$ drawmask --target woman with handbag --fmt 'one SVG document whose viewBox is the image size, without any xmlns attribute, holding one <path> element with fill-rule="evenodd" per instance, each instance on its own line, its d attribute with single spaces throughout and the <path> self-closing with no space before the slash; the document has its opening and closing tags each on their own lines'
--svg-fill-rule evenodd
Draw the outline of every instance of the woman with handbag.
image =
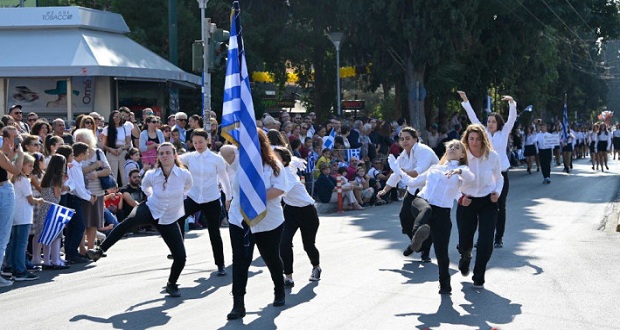
<svg viewBox="0 0 620 330">
<path fill-rule="evenodd" d="M 131 132 L 134 126 L 129 122 L 125 123 L 125 119 L 119 111 L 115 110 L 110 113 L 108 125 L 103 130 L 101 134 L 103 138 L 103 147 L 106 152 L 106 157 L 111 169 L 111 173 L 119 184 L 123 187 L 126 174 L 124 170 L 125 155 L 132 146 L 131 141 Z M 118 173 L 120 170 L 120 177 Z"/>
<path fill-rule="evenodd" d="M 82 170 L 85 178 L 86 188 L 96 199 L 94 204 L 87 201 L 82 201 L 82 206 L 86 230 L 85 233 L 88 249 L 94 248 L 94 243 L 96 238 L 97 228 L 104 227 L 104 202 L 105 190 L 116 185 L 111 176 L 110 166 L 102 150 L 96 147 L 96 139 L 91 129 L 85 128 L 75 130 L 74 137 L 76 142 L 83 142 L 89 146 L 88 156 L 82 163 Z M 86 257 L 86 246 L 83 239 L 80 248 L 80 254 Z"/>
</svg>

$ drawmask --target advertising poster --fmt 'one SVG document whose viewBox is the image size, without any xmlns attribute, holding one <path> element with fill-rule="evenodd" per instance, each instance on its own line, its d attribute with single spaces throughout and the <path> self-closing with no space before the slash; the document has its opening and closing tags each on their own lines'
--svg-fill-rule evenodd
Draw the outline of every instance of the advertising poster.
<svg viewBox="0 0 620 330">
<path fill-rule="evenodd" d="M 22 105 L 24 113 L 33 112 L 40 114 L 53 114 L 66 111 L 67 107 L 67 80 L 54 78 L 39 78 L 35 79 L 21 78 L 11 78 L 8 85 L 7 106 L 18 104 Z M 72 77 L 72 113 L 83 113 L 92 112 L 94 108 L 94 77 Z"/>
</svg>

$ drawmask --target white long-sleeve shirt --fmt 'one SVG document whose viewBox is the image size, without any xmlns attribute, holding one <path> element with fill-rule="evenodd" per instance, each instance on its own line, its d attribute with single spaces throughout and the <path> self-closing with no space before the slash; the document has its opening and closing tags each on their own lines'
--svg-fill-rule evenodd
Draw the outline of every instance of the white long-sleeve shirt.
<svg viewBox="0 0 620 330">
<path fill-rule="evenodd" d="M 201 153 L 197 151 L 186 153 L 179 156 L 180 161 L 189 169 L 195 184 L 191 188 L 187 194 L 191 199 L 200 204 L 218 200 L 221 196 L 217 183 L 221 184 L 222 190 L 225 194 L 228 201 L 232 199 L 230 180 L 227 171 L 226 162 L 222 156 L 214 153 L 209 150 L 206 150 Z"/>
<path fill-rule="evenodd" d="M 427 171 L 432 165 L 437 164 L 439 160 L 433 150 L 426 145 L 419 143 L 415 143 L 410 152 L 410 154 L 403 150 L 397 159 L 399 167 L 404 171 L 410 171 L 415 170 L 419 175 Z M 399 175 L 391 175 L 387 181 L 387 185 L 394 187 L 396 187 L 401 178 Z M 408 186 L 408 190 L 410 194 L 415 194 L 416 190 L 423 188 L 423 182 L 416 185 Z"/>
<path fill-rule="evenodd" d="M 499 154 L 501 165 L 501 170 L 504 171 L 508 170 L 510 166 L 510 162 L 507 153 L 508 140 L 517 118 L 516 101 L 509 101 L 509 116 L 501 130 L 499 130 L 492 134 L 487 129 L 486 131 L 493 148 Z M 475 124 L 481 124 L 476 115 L 469 101 L 461 103 L 464 109 L 465 109 L 471 122 Z"/>
<path fill-rule="evenodd" d="M 452 208 L 454 201 L 460 194 L 459 188 L 462 182 L 468 182 L 474 180 L 475 176 L 469 169 L 469 167 L 464 165 L 459 166 L 457 161 L 451 161 L 445 164 L 436 164 L 430 167 L 427 171 L 415 178 L 410 177 L 405 175 L 402 180 L 407 185 L 417 185 L 421 182 L 424 186 L 417 196 L 427 200 L 432 205 L 444 208 Z M 449 179 L 446 175 L 446 172 L 455 169 L 461 169 L 463 174 L 452 175 Z"/>
<path fill-rule="evenodd" d="M 308 193 L 305 187 L 301 182 L 299 176 L 295 172 L 296 170 L 290 166 L 286 166 L 283 171 L 286 176 L 288 185 L 283 196 L 283 201 L 288 205 L 296 207 L 304 207 L 310 205 L 314 205 L 315 201 Z"/>
<path fill-rule="evenodd" d="M 147 171 L 142 181 L 142 189 L 147 196 L 146 203 L 153 217 L 162 225 L 167 225 L 173 223 L 185 214 L 184 205 L 184 197 L 193 185 L 193 180 L 189 171 L 174 165 L 166 181 L 162 168 Z"/>
<path fill-rule="evenodd" d="M 472 155 L 468 150 L 467 152 L 469 168 L 475 176 L 474 180 L 470 181 L 464 181 L 461 186 L 460 189 L 463 194 L 472 197 L 483 197 L 495 192 L 499 195 L 503 189 L 504 179 L 501 172 L 500 159 L 496 151 L 490 150 L 488 157 L 483 156 L 479 158 Z"/>
<path fill-rule="evenodd" d="M 597 152 L 599 152 L 598 147 L 598 142 L 602 142 L 606 141 L 607 143 L 607 147 L 606 151 L 610 151 L 611 149 L 611 134 L 607 131 L 606 131 L 599 134 L 596 134 L 597 143 L 595 146 L 596 153 Z"/>
<path fill-rule="evenodd" d="M 78 197 L 89 202 L 91 198 L 91 192 L 87 190 L 82 169 L 82 164 L 74 160 L 73 160 L 67 171 L 68 179 L 65 183 L 70 189 L 70 194 Z"/>
</svg>

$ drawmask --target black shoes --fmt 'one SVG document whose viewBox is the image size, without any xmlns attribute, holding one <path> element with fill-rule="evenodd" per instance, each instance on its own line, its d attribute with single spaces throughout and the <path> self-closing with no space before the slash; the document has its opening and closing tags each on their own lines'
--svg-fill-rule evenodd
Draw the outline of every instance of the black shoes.
<svg viewBox="0 0 620 330">
<path fill-rule="evenodd" d="M 469 269 L 471 258 L 471 254 L 469 253 L 464 253 L 466 254 L 461 254 L 461 257 L 459 261 L 459 265 L 458 268 L 461 273 L 463 276 L 467 276 L 469 273 Z"/>
<path fill-rule="evenodd" d="M 293 279 L 291 278 L 286 278 L 285 276 L 284 281 L 284 286 L 288 288 L 290 288 L 294 287 L 295 284 Z"/>
<path fill-rule="evenodd" d="M 235 297 L 234 299 L 234 303 L 233 308 L 231 311 L 227 316 L 227 320 L 232 320 L 242 318 L 246 315 L 246 311 L 244 305 L 244 297 Z"/>
<path fill-rule="evenodd" d="M 227 273 L 224 266 L 218 266 L 217 276 L 225 276 Z"/>
<path fill-rule="evenodd" d="M 440 288 L 438 293 L 443 295 L 443 294 L 447 295 L 451 295 L 452 288 L 451 287 L 448 283 L 447 285 L 440 285 Z"/>
<path fill-rule="evenodd" d="M 95 262 L 100 259 L 103 255 L 104 253 L 102 249 L 96 248 L 98 249 L 91 249 L 87 250 L 87 254 L 88 258 L 94 262 Z"/>
<path fill-rule="evenodd" d="M 276 287 L 274 290 L 274 297 L 273 306 L 276 307 L 283 306 L 285 303 L 285 297 L 284 286 L 280 287 Z"/>
<path fill-rule="evenodd" d="M 429 237 L 430 233 L 430 226 L 425 224 L 421 226 L 415 231 L 410 244 L 410 249 L 415 252 L 419 251 L 421 248 L 425 240 Z"/>
<path fill-rule="evenodd" d="M 414 252 L 411 248 L 410 245 L 403 251 L 403 255 L 406 256 L 408 256 L 412 254 Z"/>
<path fill-rule="evenodd" d="M 432 262 L 431 261 L 431 260 L 430 256 L 428 252 L 423 252 L 421 255 L 421 262 L 426 263 Z"/>
<path fill-rule="evenodd" d="M 482 282 L 474 281 L 473 285 L 472 286 L 473 288 L 478 289 L 483 289 L 484 287 L 484 283 Z"/>
<path fill-rule="evenodd" d="M 181 295 L 178 286 L 178 284 L 174 284 L 168 283 L 166 286 L 166 293 L 168 293 L 170 297 L 180 297 Z"/>
</svg>

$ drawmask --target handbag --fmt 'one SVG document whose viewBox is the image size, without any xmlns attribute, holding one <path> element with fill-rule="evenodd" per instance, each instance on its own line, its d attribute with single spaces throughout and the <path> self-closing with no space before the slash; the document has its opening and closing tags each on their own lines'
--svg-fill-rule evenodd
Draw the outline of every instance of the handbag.
<svg viewBox="0 0 620 330">
<path fill-rule="evenodd" d="M 112 188 L 117 187 L 117 183 L 113 176 L 110 173 L 110 175 L 103 177 L 99 177 L 100 182 L 103 190 L 106 190 Z M 98 148 L 96 152 L 97 160 L 101 160 L 100 155 L 100 151 Z M 101 167 L 96 170 L 102 170 L 103 168 Z"/>
</svg>

